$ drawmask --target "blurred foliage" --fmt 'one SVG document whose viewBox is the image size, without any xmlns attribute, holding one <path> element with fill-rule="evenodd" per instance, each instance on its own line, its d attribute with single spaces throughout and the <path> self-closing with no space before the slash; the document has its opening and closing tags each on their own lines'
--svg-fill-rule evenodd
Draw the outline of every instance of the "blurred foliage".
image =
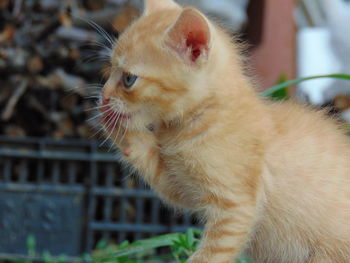
<svg viewBox="0 0 350 263">
<path fill-rule="evenodd" d="M 97 263 L 140 263 L 147 259 L 147 262 L 153 262 L 170 261 L 174 262 L 174 260 L 178 263 L 185 263 L 188 258 L 195 252 L 198 247 L 202 233 L 201 231 L 197 229 L 189 228 L 186 233 L 175 233 L 162 235 L 147 239 L 134 242 L 130 244 L 126 241 L 119 245 L 109 245 L 102 240 L 97 247 L 97 250 L 92 255 L 92 261 Z M 247 256 L 242 255 L 237 259 L 236 263 L 253 263 Z M 170 249 L 170 252 L 161 256 L 157 256 L 156 249 L 165 248 Z"/>
<path fill-rule="evenodd" d="M 185 233 L 176 233 L 161 235 L 151 238 L 137 241 L 130 243 L 126 240 L 120 244 L 110 244 L 105 240 L 101 240 L 97 245 L 95 250 L 90 254 L 85 254 L 77 258 L 71 258 L 64 255 L 57 256 L 53 256 L 48 252 L 38 253 L 36 250 L 36 242 L 34 236 L 29 236 L 27 239 L 27 248 L 28 254 L 26 259 L 19 260 L 15 259 L 9 259 L 8 262 L 19 263 L 33 263 L 37 262 L 50 263 L 132 263 L 155 262 L 168 262 L 185 263 L 187 259 L 191 256 L 198 247 L 202 233 L 200 230 L 191 228 Z M 253 263 L 247 256 L 242 255 L 237 259 L 236 263 Z M 167 253 L 158 253 L 156 249 L 166 248 Z"/>
</svg>

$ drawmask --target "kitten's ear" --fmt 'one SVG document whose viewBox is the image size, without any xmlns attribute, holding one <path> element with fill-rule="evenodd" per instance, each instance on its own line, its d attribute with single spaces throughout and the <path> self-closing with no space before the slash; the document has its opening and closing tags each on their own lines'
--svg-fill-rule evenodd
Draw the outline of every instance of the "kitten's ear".
<svg viewBox="0 0 350 263">
<path fill-rule="evenodd" d="M 147 15 L 153 12 L 159 11 L 163 9 L 170 9 L 179 8 L 179 4 L 178 6 L 173 0 L 144 0 L 144 15 Z"/>
<path fill-rule="evenodd" d="M 170 29 L 166 43 L 183 57 L 187 60 L 191 60 L 192 62 L 196 62 L 199 57 L 203 56 L 207 56 L 209 50 L 210 40 L 210 36 L 211 38 L 209 23 L 207 20 L 200 12 L 193 8 L 189 7 L 189 8 L 184 9 L 173 27 Z"/>
</svg>

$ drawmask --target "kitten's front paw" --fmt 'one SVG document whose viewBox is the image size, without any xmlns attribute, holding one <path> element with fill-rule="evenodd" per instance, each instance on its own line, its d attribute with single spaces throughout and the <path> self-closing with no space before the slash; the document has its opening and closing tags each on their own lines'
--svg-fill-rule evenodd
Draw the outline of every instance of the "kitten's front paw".
<svg viewBox="0 0 350 263">
<path fill-rule="evenodd" d="M 118 145 L 119 146 L 124 157 L 128 159 L 134 159 L 139 157 L 145 155 L 145 153 L 152 151 L 152 149 L 155 149 L 156 145 L 156 140 L 153 133 L 148 130 L 142 130 L 138 131 L 127 131 L 124 137 L 123 142 L 122 144 Z"/>
</svg>

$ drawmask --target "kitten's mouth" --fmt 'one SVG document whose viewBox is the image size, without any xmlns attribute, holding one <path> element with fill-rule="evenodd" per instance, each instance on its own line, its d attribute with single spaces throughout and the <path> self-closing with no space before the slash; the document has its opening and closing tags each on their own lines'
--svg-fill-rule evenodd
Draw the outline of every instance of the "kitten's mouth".
<svg viewBox="0 0 350 263">
<path fill-rule="evenodd" d="M 116 125 L 120 125 L 123 122 L 127 121 L 131 119 L 131 114 L 130 114 L 119 112 L 108 106 L 104 107 L 101 107 L 100 110 L 103 113 L 100 118 L 101 123 L 109 130 L 114 128 Z"/>
</svg>

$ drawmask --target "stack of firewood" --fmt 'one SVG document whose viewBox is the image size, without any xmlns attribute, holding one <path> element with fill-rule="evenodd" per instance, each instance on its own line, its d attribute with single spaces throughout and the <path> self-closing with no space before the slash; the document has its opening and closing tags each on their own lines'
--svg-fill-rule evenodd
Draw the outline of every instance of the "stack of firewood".
<svg viewBox="0 0 350 263">
<path fill-rule="evenodd" d="M 128 6 L 129 1 L 115 0 L 73 0 L 69 1 L 49 0 L 0 0 L 0 134 L 12 136 L 35 136 L 61 138 L 90 138 L 95 132 L 94 127 L 94 120 L 86 121 L 96 113 L 89 110 L 96 105 L 96 98 L 99 88 L 90 84 L 97 83 L 103 84 L 104 79 L 102 73 L 108 71 L 108 62 L 106 58 L 106 49 L 100 46 L 110 46 L 106 33 L 97 28 L 96 24 L 100 25 L 113 39 L 138 15 L 139 9 L 133 6 Z"/>
</svg>

